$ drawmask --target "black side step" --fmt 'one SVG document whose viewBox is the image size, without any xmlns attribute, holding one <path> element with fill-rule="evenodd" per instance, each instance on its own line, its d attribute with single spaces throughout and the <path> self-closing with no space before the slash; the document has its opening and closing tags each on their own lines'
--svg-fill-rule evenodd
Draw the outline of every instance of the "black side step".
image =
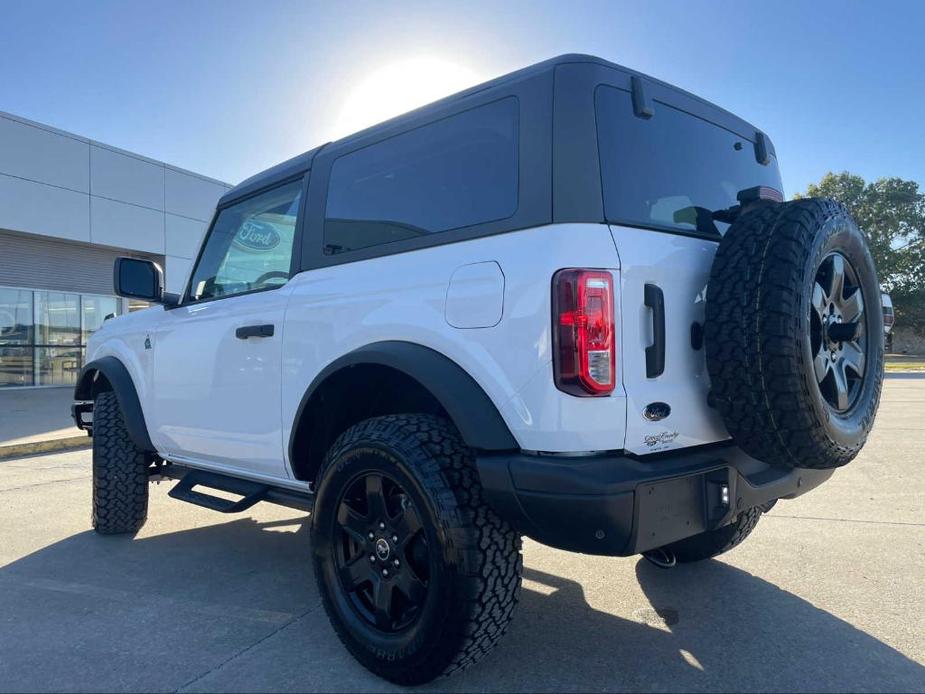
<svg viewBox="0 0 925 694">
<path fill-rule="evenodd" d="M 168 462 L 150 468 L 151 480 L 176 479 L 180 481 L 167 493 L 173 498 L 224 513 L 236 513 L 246 510 L 258 502 L 263 501 L 305 511 L 312 511 L 314 503 L 314 494 L 310 492 L 288 489 L 208 471 L 189 468 L 179 464 Z M 230 500 L 193 490 L 196 485 L 228 492 L 244 497 L 236 501 Z"/>
<path fill-rule="evenodd" d="M 258 502 L 264 499 L 269 487 L 263 484 L 203 471 L 193 470 L 186 474 L 169 492 L 170 497 L 224 513 L 237 513 L 248 509 Z M 241 495 L 241 499 L 234 501 L 192 490 L 197 485 Z"/>
</svg>

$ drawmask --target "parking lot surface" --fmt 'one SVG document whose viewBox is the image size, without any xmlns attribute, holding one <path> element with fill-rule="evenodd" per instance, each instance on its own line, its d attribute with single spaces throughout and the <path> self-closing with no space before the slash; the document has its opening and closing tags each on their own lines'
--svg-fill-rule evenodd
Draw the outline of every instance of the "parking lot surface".
<svg viewBox="0 0 925 694">
<path fill-rule="evenodd" d="M 783 691 L 925 691 L 925 377 L 888 377 L 875 431 L 860 457 L 814 493 L 775 506 L 744 544 L 718 560 L 663 571 L 638 558 L 601 558 L 564 553 L 526 540 L 523 594 L 510 631 L 492 655 L 460 676 L 435 682 L 429 689 L 464 691 Z M 344 650 L 325 619 L 310 563 L 306 514 L 262 504 L 239 516 L 224 516 L 167 498 L 168 483 L 153 487 L 148 523 L 136 537 L 97 537 L 90 529 L 90 451 L 79 451 L 0 461 L 0 691 L 386 691 L 397 689 L 365 672 Z"/>
</svg>

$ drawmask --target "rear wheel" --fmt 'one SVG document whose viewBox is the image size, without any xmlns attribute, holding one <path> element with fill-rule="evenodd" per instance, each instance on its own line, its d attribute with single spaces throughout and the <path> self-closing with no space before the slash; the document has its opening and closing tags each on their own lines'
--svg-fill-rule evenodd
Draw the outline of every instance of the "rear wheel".
<svg viewBox="0 0 925 694">
<path fill-rule="evenodd" d="M 114 393 L 109 391 L 98 394 L 95 400 L 93 413 L 92 490 L 92 523 L 95 530 L 102 534 L 133 533 L 140 529 L 146 520 L 148 503 L 148 468 L 151 462 L 150 456 L 136 447 L 128 433 L 118 401 Z"/>
<path fill-rule="evenodd" d="M 340 639 L 361 664 L 383 678 L 405 685 L 419 684 L 464 668 L 488 653 L 506 630 L 519 596 L 522 568 L 520 536 L 484 503 L 472 456 L 448 421 L 426 415 L 393 415 L 369 419 L 349 429 L 333 445 L 321 470 L 312 527 L 314 566 L 325 609 Z"/>
<path fill-rule="evenodd" d="M 762 512 L 761 508 L 755 507 L 741 513 L 733 523 L 711 531 L 705 532 L 665 546 L 663 549 L 673 554 L 678 563 L 688 563 L 705 560 L 726 552 L 732 549 L 741 543 L 749 536 L 756 526 Z"/>
</svg>

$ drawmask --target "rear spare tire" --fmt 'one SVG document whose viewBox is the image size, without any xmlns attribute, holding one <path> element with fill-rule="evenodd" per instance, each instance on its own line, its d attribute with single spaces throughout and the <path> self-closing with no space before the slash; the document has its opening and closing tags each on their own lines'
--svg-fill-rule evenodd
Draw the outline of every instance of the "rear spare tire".
<svg viewBox="0 0 925 694">
<path fill-rule="evenodd" d="M 826 199 L 803 199 L 759 208 L 739 216 L 722 240 L 713 263 L 707 293 L 704 336 L 712 402 L 719 409 L 730 435 L 745 452 L 772 465 L 822 469 L 842 466 L 854 458 L 865 442 L 879 404 L 883 370 L 883 335 L 879 285 L 875 267 L 864 236 L 842 204 Z"/>
</svg>

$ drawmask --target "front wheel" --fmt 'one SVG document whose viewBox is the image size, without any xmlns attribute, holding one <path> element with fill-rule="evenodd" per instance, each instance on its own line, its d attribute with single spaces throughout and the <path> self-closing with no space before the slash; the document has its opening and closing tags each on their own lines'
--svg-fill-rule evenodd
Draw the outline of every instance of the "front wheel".
<svg viewBox="0 0 925 694">
<path fill-rule="evenodd" d="M 471 452 L 448 421 L 428 415 L 392 415 L 369 419 L 347 430 L 332 446 L 321 469 L 312 527 L 314 565 L 323 605 L 340 639 L 361 664 L 382 678 L 404 685 L 420 684 L 464 668 L 488 653 L 506 631 L 519 596 L 522 571 L 521 541 L 517 533 L 485 504 Z"/>
<path fill-rule="evenodd" d="M 95 400 L 93 417 L 92 482 L 92 525 L 99 534 L 134 533 L 142 527 L 147 517 L 148 499 L 148 468 L 151 462 L 150 456 L 136 446 L 129 435 L 117 397 L 111 390 L 98 394 Z"/>
</svg>

